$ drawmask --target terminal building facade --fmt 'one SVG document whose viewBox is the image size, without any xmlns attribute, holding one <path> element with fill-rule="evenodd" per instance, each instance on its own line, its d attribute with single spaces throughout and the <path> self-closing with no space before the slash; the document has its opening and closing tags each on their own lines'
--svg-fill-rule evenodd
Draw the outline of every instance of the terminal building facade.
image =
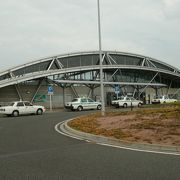
<svg viewBox="0 0 180 180">
<path fill-rule="evenodd" d="M 51 85 L 53 106 L 56 108 L 63 107 L 66 101 L 70 101 L 75 97 L 89 97 L 95 100 L 100 100 L 100 80 L 99 51 L 91 51 L 89 52 L 81 52 L 57 55 L 33 61 L 7 70 L 0 73 L 0 104 L 2 105 L 12 101 L 23 100 L 31 101 L 33 103 L 41 104 L 49 108 L 49 99 L 48 89 Z M 132 96 L 143 101 L 147 104 L 151 103 L 152 98 L 156 95 L 168 95 L 174 98 L 180 99 L 180 70 L 168 64 L 150 57 L 129 53 L 113 51 L 103 51 L 102 55 L 104 92 L 105 104 L 110 105 L 112 100 L 121 96 Z"/>
</svg>

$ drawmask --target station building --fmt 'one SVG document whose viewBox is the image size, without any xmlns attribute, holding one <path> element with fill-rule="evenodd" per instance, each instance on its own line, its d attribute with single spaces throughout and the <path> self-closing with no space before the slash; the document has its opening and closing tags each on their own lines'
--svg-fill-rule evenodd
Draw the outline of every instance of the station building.
<svg viewBox="0 0 180 180">
<path fill-rule="evenodd" d="M 89 97 L 95 100 L 100 100 L 100 80 L 99 51 L 91 51 L 89 52 L 80 52 L 57 55 L 37 60 L 0 72 L 0 104 L 3 105 L 10 101 L 25 100 L 29 101 L 35 104 L 41 104 L 48 108 L 49 106 L 49 102 L 50 94 L 52 94 L 52 99 L 53 107 L 56 108 L 63 107 L 66 101 L 70 101 L 75 97 Z M 153 58 L 141 55 L 129 53 L 113 51 L 103 51 L 102 54 L 104 94 L 106 107 L 110 105 L 112 100 L 121 96 L 128 95 L 142 100 L 147 104 L 151 103 L 152 98 L 156 95 L 168 95 L 171 97 L 180 99 L 180 70 L 168 64 Z M 50 86 L 51 88 L 51 92 L 48 91 Z"/>
</svg>

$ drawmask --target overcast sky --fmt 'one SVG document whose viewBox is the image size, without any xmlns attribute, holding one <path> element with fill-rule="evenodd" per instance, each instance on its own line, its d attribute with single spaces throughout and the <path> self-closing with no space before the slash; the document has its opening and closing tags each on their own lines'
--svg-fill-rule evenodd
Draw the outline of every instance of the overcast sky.
<svg viewBox="0 0 180 180">
<path fill-rule="evenodd" d="M 97 14 L 97 0 L 0 0 L 0 60 L 1 62 L 0 71 L 47 56 L 51 56 L 59 54 L 79 51 L 98 50 L 98 37 Z M 135 53 L 152 57 L 158 59 L 174 66 L 180 68 L 180 0 L 100 0 L 101 8 L 102 43 L 102 50 L 114 50 Z"/>
</svg>

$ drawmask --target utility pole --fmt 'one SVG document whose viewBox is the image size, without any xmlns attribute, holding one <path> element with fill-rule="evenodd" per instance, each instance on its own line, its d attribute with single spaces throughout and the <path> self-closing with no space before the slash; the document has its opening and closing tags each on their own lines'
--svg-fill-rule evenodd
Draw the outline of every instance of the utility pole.
<svg viewBox="0 0 180 180">
<path fill-rule="evenodd" d="M 102 55 L 101 40 L 101 29 L 100 14 L 100 5 L 99 0 L 97 0 L 98 10 L 98 24 L 99 40 L 99 57 L 100 65 L 99 63 L 100 69 L 100 86 L 101 92 L 100 90 L 101 96 L 101 105 L 102 103 L 101 114 L 103 116 L 105 116 L 105 110 L 104 95 L 104 89 L 103 78 L 103 74 L 102 59 Z"/>
</svg>

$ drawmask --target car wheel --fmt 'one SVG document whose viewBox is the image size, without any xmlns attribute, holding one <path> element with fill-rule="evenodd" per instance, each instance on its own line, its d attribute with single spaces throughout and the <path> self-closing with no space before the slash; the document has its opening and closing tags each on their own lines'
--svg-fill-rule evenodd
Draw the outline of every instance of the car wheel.
<svg viewBox="0 0 180 180">
<path fill-rule="evenodd" d="M 38 115 L 42 115 L 43 113 L 42 109 L 38 109 L 36 113 Z"/>
<path fill-rule="evenodd" d="M 125 102 L 123 105 L 124 108 L 127 108 L 127 104 Z"/>
<path fill-rule="evenodd" d="M 83 107 L 82 106 L 78 106 L 77 110 L 80 111 L 84 110 L 83 109 Z"/>
<path fill-rule="evenodd" d="M 19 112 L 17 111 L 13 111 L 12 116 L 17 117 L 19 116 Z"/>
<path fill-rule="evenodd" d="M 141 107 L 143 105 L 140 103 L 139 102 L 138 107 Z"/>
<path fill-rule="evenodd" d="M 101 110 L 101 105 L 98 105 L 97 108 L 97 110 Z"/>
<path fill-rule="evenodd" d="M 120 108 L 119 104 L 118 104 L 114 107 L 116 108 Z"/>
</svg>

